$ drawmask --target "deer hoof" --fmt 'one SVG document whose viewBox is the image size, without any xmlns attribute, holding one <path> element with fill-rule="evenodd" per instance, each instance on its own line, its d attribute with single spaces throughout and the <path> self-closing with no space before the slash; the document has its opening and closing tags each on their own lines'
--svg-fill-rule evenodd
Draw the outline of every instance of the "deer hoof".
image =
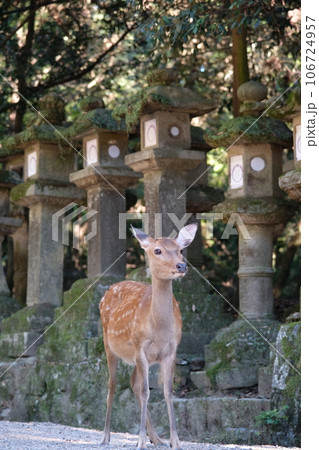
<svg viewBox="0 0 319 450">
<path fill-rule="evenodd" d="M 111 439 L 106 436 L 103 436 L 102 440 L 100 441 L 99 445 L 108 445 L 110 440 Z"/>
<path fill-rule="evenodd" d="M 168 447 L 168 445 L 160 439 L 155 439 L 157 440 L 153 439 L 155 440 L 150 439 L 151 444 L 152 444 L 157 447 L 157 446 L 162 447 Z"/>
</svg>

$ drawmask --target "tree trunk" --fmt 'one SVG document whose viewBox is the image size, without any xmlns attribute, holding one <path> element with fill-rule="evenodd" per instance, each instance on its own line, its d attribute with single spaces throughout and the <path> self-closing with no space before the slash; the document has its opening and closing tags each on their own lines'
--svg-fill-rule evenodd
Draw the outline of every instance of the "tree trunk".
<svg viewBox="0 0 319 450">
<path fill-rule="evenodd" d="M 237 90 L 240 85 L 248 81 L 249 81 L 249 73 L 247 53 L 246 30 L 243 26 L 241 29 L 235 28 L 231 29 L 232 43 L 232 52 L 233 74 L 233 113 L 236 118 L 239 114 L 240 101 L 237 96 Z"/>
<path fill-rule="evenodd" d="M 30 12 L 29 18 L 27 22 L 27 32 L 24 46 L 21 49 L 20 53 L 17 58 L 17 67 L 16 65 L 18 84 L 18 89 L 19 93 L 26 97 L 27 93 L 27 76 L 30 59 L 32 55 L 32 47 L 34 35 L 35 19 L 36 12 L 35 9 Z M 17 104 L 15 120 L 14 125 L 14 130 L 16 133 L 21 131 L 23 126 L 23 117 L 25 113 L 27 106 L 25 100 L 20 96 L 19 102 Z"/>
</svg>

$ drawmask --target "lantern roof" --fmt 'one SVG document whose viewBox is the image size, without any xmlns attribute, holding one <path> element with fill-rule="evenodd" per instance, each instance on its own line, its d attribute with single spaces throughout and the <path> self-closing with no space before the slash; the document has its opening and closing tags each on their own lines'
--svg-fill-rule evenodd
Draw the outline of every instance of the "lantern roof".
<svg viewBox="0 0 319 450">
<path fill-rule="evenodd" d="M 268 117 L 262 117 L 258 119 L 250 116 L 245 116 L 241 117 L 237 117 L 224 123 L 218 132 L 209 132 L 205 134 L 205 141 L 214 148 L 217 147 L 228 147 L 236 143 L 261 143 L 278 144 L 284 147 L 290 147 L 292 144 L 292 132 L 283 121 Z"/>
<path fill-rule="evenodd" d="M 281 98 L 271 98 L 267 101 L 271 105 L 267 112 L 268 115 L 274 118 L 279 119 L 284 119 L 290 121 L 295 116 L 301 113 L 301 86 L 297 86 L 290 92 L 289 96 L 283 99 Z"/>
<path fill-rule="evenodd" d="M 35 125 L 33 124 L 21 132 L 13 136 L 9 137 L 3 141 L 4 150 L 2 152 L 0 149 L 0 156 L 5 156 L 15 154 L 22 151 L 18 149 L 23 149 L 29 146 L 33 142 L 37 141 L 46 142 L 56 142 L 60 139 L 59 135 L 56 131 L 62 132 L 64 128 L 61 126 L 52 126 L 48 124 Z"/>
<path fill-rule="evenodd" d="M 192 118 L 203 115 L 216 109 L 217 105 L 216 99 L 207 99 L 202 97 L 190 89 L 176 84 L 177 76 L 173 70 L 169 69 L 159 69 L 148 73 L 146 77 L 149 86 L 140 90 L 124 104 L 114 110 L 113 117 L 125 118 L 128 131 L 133 131 L 138 123 L 142 114 L 149 114 L 158 111 L 164 111 L 184 113 L 189 114 Z"/>
<path fill-rule="evenodd" d="M 240 108 L 240 116 L 230 120 L 224 123 L 218 132 L 209 132 L 205 134 L 205 141 L 213 147 L 228 147 L 236 143 L 240 144 L 251 143 L 259 143 L 278 144 L 284 147 L 290 147 L 292 144 L 292 132 L 283 121 L 265 115 L 267 103 L 264 101 L 267 95 L 267 87 L 256 81 L 252 80 L 242 84 L 238 89 L 237 93 L 238 97 L 243 103 Z"/>
<path fill-rule="evenodd" d="M 13 147 L 1 145 L 0 148 L 0 161 L 2 160 L 6 160 L 8 157 L 13 156 L 19 154 L 23 154 L 23 150 L 21 148 L 15 147 L 13 145 Z M 3 144 L 6 144 L 6 140 L 3 140 Z"/>
<path fill-rule="evenodd" d="M 20 152 L 19 149 L 23 149 L 30 145 L 30 143 L 37 141 L 48 142 L 57 142 L 59 138 L 59 133 L 56 133 L 56 131 L 62 132 L 65 118 L 65 114 L 64 107 L 65 103 L 61 96 L 54 92 L 46 95 L 39 100 L 39 115 L 33 115 L 32 120 L 28 122 L 28 126 L 22 131 L 3 140 L 3 151 L 0 150 L 0 156 L 12 155 Z"/>
<path fill-rule="evenodd" d="M 84 136 L 92 132 L 92 128 L 96 130 L 104 130 L 112 132 L 118 132 L 125 133 L 126 131 L 124 120 L 117 120 L 113 118 L 112 110 L 106 109 L 102 97 L 95 94 L 86 97 L 79 102 L 79 105 L 81 112 L 75 121 L 67 128 L 62 133 L 65 138 L 80 140 Z"/>
</svg>

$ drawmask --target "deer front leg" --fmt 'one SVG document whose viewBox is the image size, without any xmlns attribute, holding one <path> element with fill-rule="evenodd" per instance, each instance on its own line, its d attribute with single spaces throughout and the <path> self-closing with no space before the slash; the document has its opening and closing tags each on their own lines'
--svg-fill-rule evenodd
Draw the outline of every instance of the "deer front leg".
<svg viewBox="0 0 319 450">
<path fill-rule="evenodd" d="M 139 438 L 138 443 L 137 450 L 146 450 L 146 432 L 147 410 L 147 405 L 149 397 L 149 381 L 148 377 L 149 365 L 145 354 L 142 349 L 139 356 L 136 360 L 136 368 L 138 380 L 138 383 L 140 387 L 139 396 L 139 402 L 141 409 L 141 417 Z"/>
<path fill-rule="evenodd" d="M 163 380 L 164 391 L 164 395 L 167 405 L 169 419 L 170 425 L 170 443 L 173 450 L 182 450 L 180 445 L 176 427 L 176 423 L 174 410 L 173 403 L 173 381 L 175 366 L 175 354 L 164 359 L 161 364 Z"/>
<path fill-rule="evenodd" d="M 148 410 L 147 411 L 146 420 L 146 424 L 149 437 L 151 442 L 156 446 L 161 445 L 165 445 L 163 441 L 160 438 L 155 430 Z M 130 380 L 131 386 L 134 393 L 139 403 L 141 409 L 140 399 L 140 395 L 141 387 L 139 383 L 139 379 L 137 375 L 137 369 L 135 368 Z"/>
<path fill-rule="evenodd" d="M 118 364 L 118 357 L 109 351 L 107 353 L 107 361 L 109 372 L 108 388 L 107 401 L 107 409 L 105 425 L 101 442 L 101 444 L 109 444 L 110 438 L 110 422 L 111 414 L 113 399 L 116 387 L 116 375 Z"/>
</svg>

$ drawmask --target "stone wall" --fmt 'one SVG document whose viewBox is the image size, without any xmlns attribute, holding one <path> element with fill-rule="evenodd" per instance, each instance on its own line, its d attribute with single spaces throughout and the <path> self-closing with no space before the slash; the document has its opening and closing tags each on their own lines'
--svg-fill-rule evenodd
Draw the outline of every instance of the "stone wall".
<svg viewBox="0 0 319 450">
<path fill-rule="evenodd" d="M 9 358 L 3 347 L 1 354 L 0 373 L 7 371 L 0 381 L 0 415 L 2 419 L 23 421 L 49 421 L 71 425 L 103 429 L 106 411 L 107 371 L 98 306 L 103 293 L 115 280 L 111 278 L 102 278 L 90 288 L 93 279 L 79 279 L 64 296 L 64 305 L 53 310 L 55 324 L 46 328 L 43 342 L 33 356 L 22 358 L 11 368 L 14 358 Z M 184 321 L 184 335 L 178 353 L 175 386 L 178 397 L 174 402 L 179 432 L 182 439 L 243 444 L 264 443 L 287 443 L 293 446 L 298 440 L 299 406 L 296 400 L 299 382 L 294 373 L 284 366 L 280 360 L 273 357 L 270 362 L 270 372 L 274 366 L 272 398 L 245 398 L 214 391 L 214 386 L 209 383 L 198 388 L 190 383 L 204 366 L 204 347 L 219 330 L 232 322 L 234 318 L 225 312 L 222 299 L 211 294 L 195 274 L 189 273 L 187 277 L 174 284 L 174 292 L 179 301 Z M 112 430 L 136 433 L 139 428 L 139 408 L 128 383 L 132 368 L 121 362 L 118 372 L 118 383 L 112 415 Z M 158 379 L 157 368 L 153 365 L 150 377 L 151 396 L 150 408 L 154 423 L 160 435 L 168 437 L 169 429 L 166 406 Z M 276 345 L 284 352 L 288 360 L 296 361 L 297 356 L 299 331 L 296 323 L 281 326 Z M 26 321 L 22 310 L 15 314 L 21 316 L 19 321 L 13 316 L 2 322 L 3 331 L 8 335 L 19 330 L 18 334 L 33 327 L 44 327 L 44 323 L 37 322 L 37 315 L 28 313 Z M 280 411 L 286 412 L 286 404 L 290 408 L 295 405 L 289 421 L 281 420 Z M 267 420 L 274 415 L 277 419 L 276 427 L 270 430 Z M 179 389 L 187 386 L 191 389 Z"/>
</svg>

